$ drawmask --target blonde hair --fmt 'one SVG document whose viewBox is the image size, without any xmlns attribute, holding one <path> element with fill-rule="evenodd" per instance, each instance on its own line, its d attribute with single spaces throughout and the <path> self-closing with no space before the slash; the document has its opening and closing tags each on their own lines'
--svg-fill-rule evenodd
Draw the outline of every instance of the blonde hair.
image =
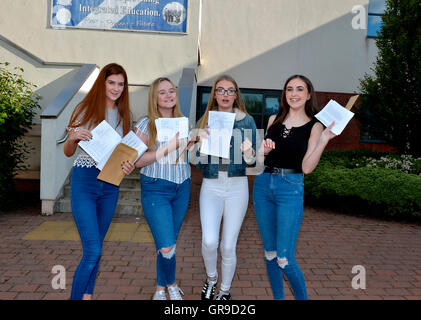
<svg viewBox="0 0 421 320">
<path fill-rule="evenodd" d="M 201 129 L 205 128 L 208 122 L 209 111 L 213 111 L 218 110 L 218 104 L 215 95 L 216 87 L 219 82 L 225 80 L 231 82 L 234 86 L 236 90 L 237 96 L 234 101 L 233 108 L 237 108 L 247 114 L 247 112 L 244 101 L 238 86 L 235 80 L 231 76 L 227 75 L 222 75 L 216 79 L 213 86 L 211 90 L 210 97 L 204 114 L 198 122 L 198 127 Z"/>
<path fill-rule="evenodd" d="M 176 103 L 173 109 L 173 117 L 183 117 L 178 100 L 178 93 L 177 89 L 174 84 L 171 80 L 165 77 L 161 77 L 154 80 L 149 89 L 148 100 L 148 120 L 149 118 L 148 127 L 148 149 L 153 150 L 156 145 L 157 131 L 155 123 L 155 120 L 161 117 L 161 114 L 159 113 L 157 101 L 158 92 L 158 87 L 161 82 L 168 81 L 175 88 L 176 92 Z"/>
</svg>

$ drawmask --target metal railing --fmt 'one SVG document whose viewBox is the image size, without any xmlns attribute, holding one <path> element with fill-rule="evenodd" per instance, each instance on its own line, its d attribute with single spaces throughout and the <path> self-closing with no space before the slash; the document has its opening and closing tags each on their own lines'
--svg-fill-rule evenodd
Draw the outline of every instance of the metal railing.
<svg viewBox="0 0 421 320">
<path fill-rule="evenodd" d="M 67 137 L 66 127 L 71 114 L 77 104 L 89 90 L 97 75 L 94 71 L 99 69 L 94 65 L 87 65 L 82 67 L 67 86 L 44 111 L 41 116 L 42 123 L 41 146 L 41 189 L 42 211 L 46 214 L 53 214 L 55 210 L 55 203 L 62 194 L 62 190 L 73 165 L 74 157 L 68 158 L 64 155 L 62 143 L 66 141 Z M 182 75 L 178 87 L 178 91 L 181 110 L 185 116 L 189 117 L 191 126 L 195 125 L 196 97 L 197 84 L 195 69 L 183 69 Z"/>
<path fill-rule="evenodd" d="M 40 198 L 42 201 L 42 212 L 49 214 L 53 214 L 54 203 L 62 188 L 63 183 L 67 177 L 73 160 L 65 158 L 63 151 L 63 146 L 59 144 L 65 141 L 64 128 L 66 128 L 68 120 L 75 104 L 79 102 L 90 88 L 87 87 L 96 79 L 95 72 L 99 67 L 92 64 L 61 62 L 54 62 L 46 61 L 28 51 L 22 47 L 0 34 L 0 45 L 18 57 L 28 62 L 37 70 L 72 68 L 76 71 L 71 79 L 55 98 L 43 111 L 40 116 L 41 120 L 40 185 Z"/>
<path fill-rule="evenodd" d="M 66 129 L 71 114 L 76 106 L 85 96 L 92 86 L 99 73 L 99 69 L 96 65 L 90 64 L 81 67 L 66 86 L 41 114 L 41 161 L 40 184 L 40 197 L 42 201 L 42 213 L 49 215 L 54 213 L 54 206 L 57 199 L 61 194 L 63 186 L 66 181 L 73 164 L 74 157 L 67 158 L 64 154 L 62 143 L 66 141 L 67 137 L 67 133 Z"/>
<path fill-rule="evenodd" d="M 71 79 L 48 106 L 44 109 L 40 116 L 41 120 L 41 150 L 40 155 L 41 159 L 40 180 L 40 198 L 42 201 L 42 212 L 48 215 L 53 214 L 56 201 L 61 196 L 64 184 L 65 184 L 72 167 L 75 156 L 68 158 L 64 155 L 63 148 L 63 144 L 67 139 L 67 133 L 66 128 L 71 115 L 75 107 L 85 96 L 92 86 L 99 73 L 99 67 L 94 64 L 73 63 L 59 62 L 48 62 L 38 57 L 6 38 L 0 35 L 0 42 L 3 42 L 11 51 L 15 51 L 33 64 L 35 68 L 52 67 L 73 67 L 77 70 Z M 195 125 L 196 113 L 196 94 L 197 88 L 196 73 L 195 69 L 189 68 L 184 68 L 178 86 L 179 99 L 182 113 L 189 118 L 191 127 Z M 128 84 L 131 86 L 149 86 L 141 84 Z"/>
<path fill-rule="evenodd" d="M 181 110 L 184 115 L 189 118 L 189 123 L 190 127 L 194 127 L 196 122 L 196 109 L 197 87 L 197 82 L 195 69 L 191 68 L 184 68 L 182 74 L 178 87 L 178 96 Z"/>
</svg>

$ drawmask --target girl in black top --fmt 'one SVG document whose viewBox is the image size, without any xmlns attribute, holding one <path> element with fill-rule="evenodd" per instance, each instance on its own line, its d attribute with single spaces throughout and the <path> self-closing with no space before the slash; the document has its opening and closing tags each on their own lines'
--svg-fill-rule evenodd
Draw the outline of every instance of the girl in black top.
<svg viewBox="0 0 421 320">
<path fill-rule="evenodd" d="M 326 145 L 335 136 L 330 130 L 335 123 L 326 128 L 319 122 L 315 120 L 314 115 L 317 109 L 317 103 L 313 87 L 309 79 L 300 75 L 294 75 L 285 82 L 279 113 L 269 118 L 267 133 L 259 151 L 257 155 L 257 161 L 265 164 L 264 172 L 256 177 L 253 190 L 253 197 L 256 216 L 265 252 L 267 270 L 273 293 L 275 299 L 284 299 L 283 280 L 284 273 L 289 281 L 296 299 L 308 299 L 304 278 L 295 258 L 295 248 L 303 212 L 303 174 L 309 174 L 314 170 Z"/>
</svg>

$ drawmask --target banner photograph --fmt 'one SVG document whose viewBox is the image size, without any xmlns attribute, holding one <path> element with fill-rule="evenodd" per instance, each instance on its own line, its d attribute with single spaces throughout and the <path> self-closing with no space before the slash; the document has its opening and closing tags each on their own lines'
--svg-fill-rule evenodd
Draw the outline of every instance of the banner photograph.
<svg viewBox="0 0 421 320">
<path fill-rule="evenodd" d="M 187 17 L 187 5 L 188 0 L 52 0 L 51 19 L 51 27 L 70 28 L 102 29 L 109 30 L 148 31 L 186 33 Z"/>
</svg>

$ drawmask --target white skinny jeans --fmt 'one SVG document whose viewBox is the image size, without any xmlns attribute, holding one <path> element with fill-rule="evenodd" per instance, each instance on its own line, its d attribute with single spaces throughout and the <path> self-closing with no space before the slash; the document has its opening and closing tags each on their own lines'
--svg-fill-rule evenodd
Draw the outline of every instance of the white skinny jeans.
<svg viewBox="0 0 421 320">
<path fill-rule="evenodd" d="M 229 291 L 236 267 L 236 245 L 241 226 L 248 206 L 249 194 L 247 177 L 228 177 L 227 172 L 220 171 L 217 179 L 210 179 L 204 178 L 202 183 L 200 195 L 200 215 L 202 231 L 202 254 L 206 270 L 207 276 L 212 277 L 217 276 L 217 252 L 219 240 L 219 233 L 222 217 L 224 221 L 222 229 L 221 248 L 221 271 L 222 275 L 221 290 L 225 291 Z"/>
</svg>

